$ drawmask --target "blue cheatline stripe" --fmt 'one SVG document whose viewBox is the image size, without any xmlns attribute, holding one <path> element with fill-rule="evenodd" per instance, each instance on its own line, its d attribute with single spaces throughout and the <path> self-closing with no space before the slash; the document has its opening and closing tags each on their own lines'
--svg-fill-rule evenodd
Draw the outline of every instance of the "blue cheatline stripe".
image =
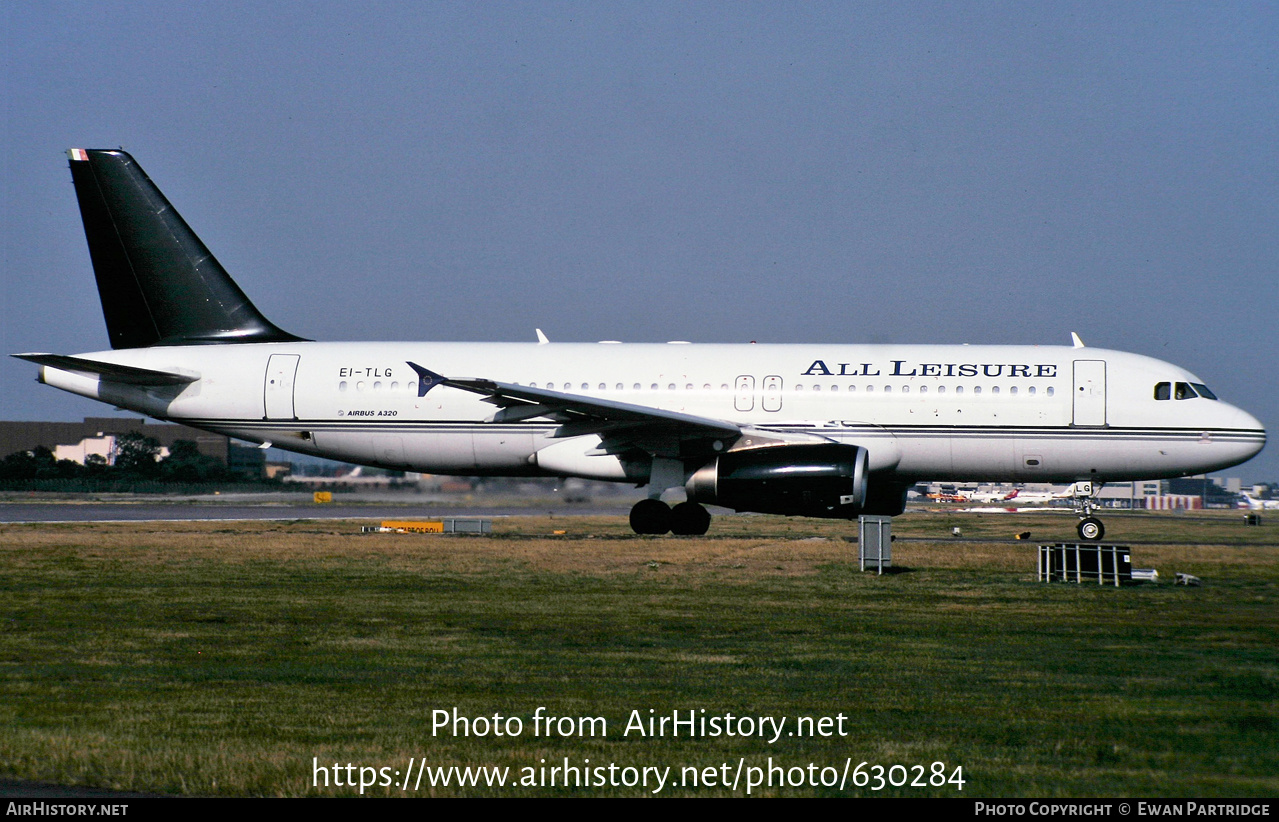
<svg viewBox="0 0 1279 822">
<path fill-rule="evenodd" d="M 1233 441 L 1258 441 L 1266 439 L 1264 431 L 1253 429 L 1228 429 L 1193 427 L 1163 427 L 1153 428 L 1046 426 L 908 426 L 863 424 L 842 426 L 785 424 L 756 427 L 764 431 L 866 436 L 870 437 L 1004 439 L 1011 437 L 1088 439 L 1112 441 L 1119 439 L 1199 439 L 1206 435 L 1216 440 Z M 553 422 L 482 423 L 471 420 L 441 420 L 437 421 L 382 419 L 321 420 L 317 419 L 289 420 L 171 418 L 171 421 L 199 428 L 229 428 L 266 432 L 277 431 L 368 432 L 511 433 L 550 431 L 561 425 Z"/>
</svg>

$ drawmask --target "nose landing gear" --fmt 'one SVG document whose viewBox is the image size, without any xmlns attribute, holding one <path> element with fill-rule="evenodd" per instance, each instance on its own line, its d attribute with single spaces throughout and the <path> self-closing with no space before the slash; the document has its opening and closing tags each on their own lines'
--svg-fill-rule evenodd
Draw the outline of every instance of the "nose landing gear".
<svg viewBox="0 0 1279 822">
<path fill-rule="evenodd" d="M 1076 514 L 1080 516 L 1080 520 L 1077 526 L 1077 532 L 1082 541 L 1096 541 L 1103 538 L 1105 531 L 1104 525 L 1101 520 L 1093 515 L 1093 511 L 1098 507 L 1096 495 L 1102 484 L 1088 481 L 1082 481 L 1074 483 L 1074 505 Z"/>
</svg>

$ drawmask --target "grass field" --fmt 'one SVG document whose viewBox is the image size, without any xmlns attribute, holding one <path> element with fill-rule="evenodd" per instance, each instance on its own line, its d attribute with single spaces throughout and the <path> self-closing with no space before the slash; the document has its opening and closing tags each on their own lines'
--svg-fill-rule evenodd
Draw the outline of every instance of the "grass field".
<svg viewBox="0 0 1279 822">
<path fill-rule="evenodd" d="M 706 538 L 634 537 L 620 518 L 515 518 L 495 521 L 492 536 L 361 535 L 356 522 L 0 525 L 0 776 L 171 794 L 346 795 L 359 789 L 333 786 L 332 764 L 388 771 L 395 784 L 366 788 L 373 795 L 640 795 L 655 787 L 400 787 L 411 758 L 442 766 L 509 766 L 512 780 L 543 765 L 671 767 L 662 795 L 744 795 L 717 784 L 744 766 L 822 767 L 921 765 L 926 783 L 935 761 L 963 771 L 964 785 L 832 787 L 763 785 L 750 792 L 768 795 L 1275 797 L 1279 785 L 1279 516 L 1251 529 L 1233 512 L 1220 515 L 1107 516 L 1111 536 L 1133 547 L 1134 566 L 1159 568 L 1165 583 L 1119 588 L 1036 583 L 1035 543 L 1073 539 L 1070 516 L 913 513 L 894 522 L 896 574 L 858 573 L 849 523 L 722 516 Z M 644 737 L 623 733 L 631 712 L 699 711 L 788 720 L 843 716 L 841 736 Z M 519 736 L 432 734 L 433 711 L 455 709 L 464 717 L 519 717 Z M 607 736 L 533 735 L 537 707 L 559 717 L 604 717 Z M 716 768 L 716 786 L 680 787 L 681 768 Z M 1203 577 L 1200 589 L 1168 585 L 1175 570 Z M 314 787 L 314 760 L 330 769 Z M 1012 542 L 1013 533 L 1030 530 L 1031 542 Z"/>
</svg>

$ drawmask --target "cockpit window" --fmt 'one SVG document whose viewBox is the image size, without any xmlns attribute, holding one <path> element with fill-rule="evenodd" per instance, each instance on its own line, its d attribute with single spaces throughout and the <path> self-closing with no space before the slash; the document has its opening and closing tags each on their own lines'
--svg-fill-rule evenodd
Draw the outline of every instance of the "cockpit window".
<svg viewBox="0 0 1279 822">
<path fill-rule="evenodd" d="M 1184 400 L 1200 397 L 1212 400 L 1218 400 L 1217 396 L 1203 384 L 1179 382 L 1173 383 L 1165 382 L 1155 384 L 1154 395 L 1155 400 L 1167 400 L 1171 399 Z"/>
<path fill-rule="evenodd" d="M 1198 394 L 1200 396 L 1212 400 L 1217 400 L 1218 398 L 1212 391 L 1202 384 L 1195 383 L 1191 384 Z"/>
</svg>

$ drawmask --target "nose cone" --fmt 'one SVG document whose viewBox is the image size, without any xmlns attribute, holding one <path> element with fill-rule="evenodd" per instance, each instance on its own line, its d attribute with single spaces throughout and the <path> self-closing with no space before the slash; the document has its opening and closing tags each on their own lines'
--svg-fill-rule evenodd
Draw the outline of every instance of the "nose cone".
<svg viewBox="0 0 1279 822">
<path fill-rule="evenodd" d="M 1243 410 L 1227 404 L 1223 410 L 1229 409 L 1230 418 L 1225 427 L 1231 432 L 1230 438 L 1238 445 L 1238 459 L 1232 464 L 1237 464 L 1246 461 L 1259 453 L 1265 446 L 1267 437 L 1263 424 L 1255 417 Z"/>
</svg>

